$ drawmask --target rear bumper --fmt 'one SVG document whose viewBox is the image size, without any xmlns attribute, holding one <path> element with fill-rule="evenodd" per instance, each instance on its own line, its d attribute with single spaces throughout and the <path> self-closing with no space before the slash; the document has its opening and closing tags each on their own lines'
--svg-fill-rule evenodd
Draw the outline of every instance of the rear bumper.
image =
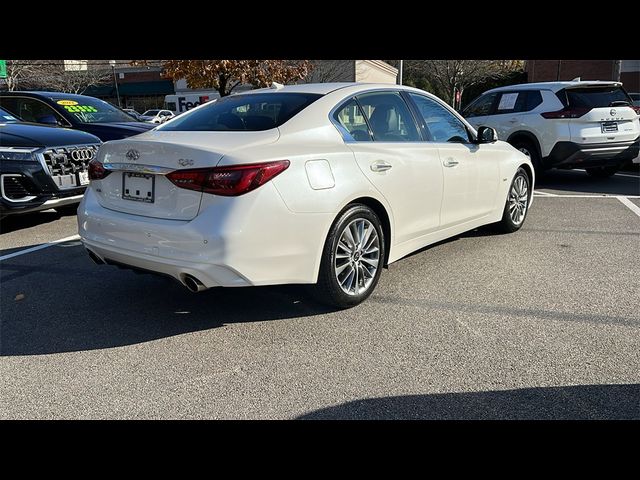
<svg viewBox="0 0 640 480">
<path fill-rule="evenodd" d="M 633 141 L 612 143 L 582 144 L 567 141 L 557 142 L 551 151 L 548 157 L 543 160 L 545 167 L 552 168 L 582 168 L 619 165 L 632 160 L 639 156 L 640 148 L 640 137 Z"/>
<path fill-rule="evenodd" d="M 91 187 L 87 192 L 78 210 L 78 232 L 85 247 L 106 263 L 112 262 L 171 276 L 183 283 L 186 275 L 193 276 L 209 288 L 219 286 L 232 287 L 294 283 L 314 283 L 317 278 L 318 264 L 325 237 L 332 220 L 331 214 L 295 214 L 288 210 L 272 184 L 268 183 L 259 189 L 241 197 L 218 197 L 212 205 L 202 207 L 198 215 L 191 221 L 159 219 L 114 211 L 101 206 Z"/>
</svg>

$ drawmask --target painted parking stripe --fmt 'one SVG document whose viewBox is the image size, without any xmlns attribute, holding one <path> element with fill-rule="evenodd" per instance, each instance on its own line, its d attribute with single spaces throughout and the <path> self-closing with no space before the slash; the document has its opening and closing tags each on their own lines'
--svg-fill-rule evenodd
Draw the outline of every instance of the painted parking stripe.
<svg viewBox="0 0 640 480">
<path fill-rule="evenodd" d="M 534 195 L 539 198 L 601 198 L 599 199 L 606 198 L 620 198 L 620 195 L 599 194 L 601 195 L 595 194 L 590 195 L 582 194 L 566 194 L 550 196 L 551 195 L 537 195 L 542 192 L 535 192 Z M 640 195 L 626 195 L 621 198 L 627 198 L 636 199 L 640 198 Z"/>
<path fill-rule="evenodd" d="M 40 250 L 62 243 L 66 242 L 80 239 L 78 234 L 67 237 L 30 248 L 2 256 L 0 257 L 0 261 L 6 260 L 12 258 L 25 254 L 34 252 Z"/>
<path fill-rule="evenodd" d="M 628 199 L 627 197 L 619 196 L 618 195 L 618 200 L 624 204 L 626 206 L 633 212 L 638 216 L 640 217 L 640 207 L 639 207 Z"/>
</svg>

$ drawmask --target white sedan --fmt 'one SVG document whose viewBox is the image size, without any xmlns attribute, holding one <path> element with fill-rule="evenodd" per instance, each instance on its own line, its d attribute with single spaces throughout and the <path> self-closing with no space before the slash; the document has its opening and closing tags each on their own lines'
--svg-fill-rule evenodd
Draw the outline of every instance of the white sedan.
<svg viewBox="0 0 640 480">
<path fill-rule="evenodd" d="M 155 109 L 146 111 L 140 115 L 142 121 L 160 124 L 165 122 L 176 116 L 173 112 L 169 110 L 161 110 Z"/>
<path fill-rule="evenodd" d="M 480 126 L 478 132 L 445 103 L 429 93 L 414 88 L 384 84 L 333 83 L 280 86 L 247 92 L 204 104 L 155 129 L 132 138 L 104 143 L 90 166 L 91 183 L 78 210 L 79 234 L 92 259 L 98 264 L 113 264 L 170 275 L 194 292 L 217 286 L 233 287 L 295 283 L 311 284 L 320 301 L 342 308 L 357 305 L 372 294 L 384 266 L 426 246 L 488 223 L 510 233 L 521 228 L 532 200 L 534 173 L 529 158 L 505 142 L 498 141 L 494 129 Z"/>
</svg>

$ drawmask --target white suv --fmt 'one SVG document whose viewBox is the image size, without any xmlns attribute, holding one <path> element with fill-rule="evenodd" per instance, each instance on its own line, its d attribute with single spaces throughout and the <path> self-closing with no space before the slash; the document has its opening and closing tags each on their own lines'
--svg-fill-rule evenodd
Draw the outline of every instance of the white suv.
<svg viewBox="0 0 640 480">
<path fill-rule="evenodd" d="M 618 82 L 606 81 L 566 81 L 533 83 L 507 86 L 490 90 L 481 95 L 463 111 L 463 115 L 476 128 L 481 125 L 490 126 L 497 130 L 499 138 L 505 140 L 529 156 L 538 173 L 551 168 L 585 168 L 589 174 L 598 177 L 606 177 L 614 174 L 621 165 L 639 156 L 640 144 L 640 108 L 633 106 L 633 101 Z"/>
</svg>

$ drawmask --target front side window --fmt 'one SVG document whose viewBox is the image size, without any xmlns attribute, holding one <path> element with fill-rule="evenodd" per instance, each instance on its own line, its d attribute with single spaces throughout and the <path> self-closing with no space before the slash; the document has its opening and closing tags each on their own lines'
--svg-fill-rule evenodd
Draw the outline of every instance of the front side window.
<svg viewBox="0 0 640 480">
<path fill-rule="evenodd" d="M 4 97 L 0 99 L 0 105 L 4 108 L 27 122 L 38 123 L 54 124 L 58 122 L 68 124 L 61 119 L 59 114 L 51 107 L 45 103 L 36 99 L 25 97 Z"/>
<path fill-rule="evenodd" d="M 463 143 L 467 143 L 470 141 L 468 132 L 464 124 L 443 106 L 437 102 L 427 97 L 410 92 L 410 96 L 416 104 L 420 113 L 423 118 L 428 141 L 436 142 Z"/>
<path fill-rule="evenodd" d="M 351 99 L 334 113 L 334 119 L 345 129 L 354 141 L 371 141 L 372 139 L 369 132 L 368 126 L 363 114 L 355 100 Z"/>
<path fill-rule="evenodd" d="M 466 117 L 473 117 L 490 115 L 491 113 L 493 104 L 498 94 L 496 92 L 491 94 L 483 95 L 473 102 L 464 110 L 463 115 Z"/>
<path fill-rule="evenodd" d="M 374 141 L 389 142 L 418 141 L 421 140 L 418 130 L 412 115 L 407 105 L 398 92 L 392 92 L 375 92 L 363 94 L 356 97 L 361 106 L 363 111 L 366 116 L 374 137 Z"/>
<path fill-rule="evenodd" d="M 275 93 L 261 93 L 227 96 L 208 103 L 202 108 L 184 113 L 171 122 L 162 126 L 157 130 L 176 131 L 261 131 L 279 127 L 323 95 L 318 94 L 273 92 Z"/>
</svg>

